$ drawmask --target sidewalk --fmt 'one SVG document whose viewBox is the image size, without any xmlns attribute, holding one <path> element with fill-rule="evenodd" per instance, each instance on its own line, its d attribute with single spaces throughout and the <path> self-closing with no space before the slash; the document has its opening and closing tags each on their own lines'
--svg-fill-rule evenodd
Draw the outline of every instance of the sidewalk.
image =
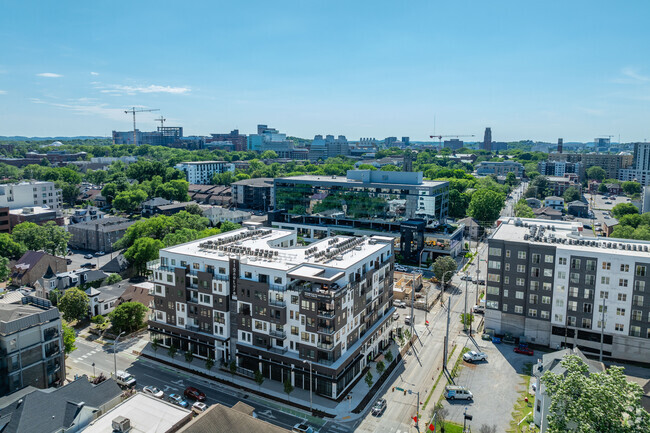
<svg viewBox="0 0 650 433">
<path fill-rule="evenodd" d="M 260 387 L 254 380 L 236 374 L 232 376 L 229 371 L 222 370 L 217 363 L 210 371 L 205 367 L 205 360 L 196 358 L 190 364 L 185 360 L 182 354 L 177 354 L 174 359 L 168 356 L 166 348 L 161 347 L 155 353 L 149 343 L 145 342 L 144 346 L 139 350 L 140 355 L 150 360 L 164 364 L 173 369 L 184 372 L 194 373 L 206 378 L 218 381 L 223 384 L 236 387 L 264 399 L 264 403 L 290 414 L 307 418 L 312 422 L 323 421 L 318 418 L 310 415 L 310 392 L 296 387 L 288 397 L 284 390 L 284 385 L 279 382 L 266 378 Z M 364 380 L 367 373 L 364 373 L 348 394 L 351 398 L 346 398 L 339 402 L 312 393 L 312 410 L 321 412 L 335 420 L 348 422 L 365 417 L 365 410 L 358 414 L 351 413 L 362 401 L 370 389 Z M 378 380 L 380 376 L 376 369 L 376 362 L 370 362 L 369 370 L 373 376 L 373 386 Z M 394 358 L 399 354 L 399 348 L 395 345 L 391 345 Z M 381 388 L 391 381 L 390 376 Z M 284 405 L 289 405 L 296 409 L 291 408 Z"/>
</svg>

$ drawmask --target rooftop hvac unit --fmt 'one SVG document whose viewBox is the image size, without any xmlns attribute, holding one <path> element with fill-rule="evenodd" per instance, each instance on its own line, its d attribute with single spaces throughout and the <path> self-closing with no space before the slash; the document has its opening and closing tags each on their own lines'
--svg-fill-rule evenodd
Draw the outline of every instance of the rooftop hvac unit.
<svg viewBox="0 0 650 433">
<path fill-rule="evenodd" d="M 112 428 L 114 432 L 125 433 L 129 432 L 131 430 L 131 426 L 130 419 L 122 416 L 119 416 L 112 420 Z"/>
</svg>

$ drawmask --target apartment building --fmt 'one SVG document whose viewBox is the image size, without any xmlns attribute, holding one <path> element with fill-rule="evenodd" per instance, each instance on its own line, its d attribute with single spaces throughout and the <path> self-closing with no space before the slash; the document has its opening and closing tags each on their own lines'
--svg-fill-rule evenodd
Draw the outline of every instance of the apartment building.
<svg viewBox="0 0 650 433">
<path fill-rule="evenodd" d="M 608 358 L 645 362 L 650 358 L 650 242 L 621 239 L 585 237 L 581 235 L 582 224 L 578 222 L 567 222 L 532 219 L 507 218 L 502 220 L 488 242 L 489 248 L 486 305 L 486 328 L 523 337 L 530 342 L 551 347 L 576 347 L 588 354 L 599 354 L 601 345 L 601 323 L 603 336 L 603 355 Z"/>
<path fill-rule="evenodd" d="M 199 161 L 195 162 L 182 162 L 176 165 L 175 168 L 186 173 L 186 180 L 191 184 L 207 184 L 211 183 L 212 176 L 215 174 L 220 174 L 229 171 L 234 171 L 234 166 L 226 161 Z"/>
<path fill-rule="evenodd" d="M 7 207 L 10 209 L 21 209 L 26 207 L 45 206 L 55 210 L 61 209 L 62 203 L 62 194 L 61 189 L 56 189 L 54 182 L 40 181 L 31 181 L 12 184 L 0 185 L 0 207 Z"/>
<path fill-rule="evenodd" d="M 20 298 L 16 303 L 0 302 L 0 397 L 31 385 L 37 388 L 45 388 L 63 385 L 65 378 L 65 359 L 63 347 L 61 319 L 58 311 L 48 300 L 28 296 Z"/>
<path fill-rule="evenodd" d="M 273 178 L 255 178 L 238 181 L 231 184 L 234 207 L 239 208 L 267 211 L 273 207 L 274 199 L 274 182 Z"/>
<path fill-rule="evenodd" d="M 584 179 L 586 171 L 589 167 L 596 166 L 602 167 L 606 172 L 606 178 L 617 179 L 619 175 L 619 171 L 631 167 L 633 163 L 633 155 L 624 153 L 615 154 L 599 153 L 588 153 L 584 154 L 570 153 L 551 153 L 548 160 L 551 162 L 560 161 L 564 161 L 572 163 L 580 163 L 577 173 L 581 179 Z M 555 176 L 560 175 L 556 173 Z"/>
<path fill-rule="evenodd" d="M 68 226 L 68 230 L 72 236 L 69 242 L 70 248 L 75 248 L 93 251 L 103 251 L 109 253 L 114 251 L 113 245 L 124 236 L 126 231 L 135 221 L 120 217 L 108 217 L 100 219 L 76 224 Z"/>
<path fill-rule="evenodd" d="M 220 362 L 236 362 L 240 373 L 252 377 L 258 369 L 266 378 L 282 382 L 289 379 L 295 388 L 309 389 L 310 366 L 313 374 L 312 391 L 333 399 L 343 396 L 361 374 L 367 363 L 388 345 L 392 316 L 393 238 L 378 236 L 357 238 L 340 236 L 324 239 L 305 246 L 298 245 L 295 231 L 257 228 L 251 225 L 238 230 L 160 250 L 160 260 L 150 263 L 154 281 L 154 304 L 148 330 L 166 346 L 172 345 L 184 351 L 190 350 L 198 357 L 211 357 Z"/>
<path fill-rule="evenodd" d="M 513 161 L 493 162 L 485 161 L 478 164 L 476 168 L 476 171 L 479 176 L 486 176 L 490 175 L 501 176 L 505 176 L 509 173 L 513 172 L 518 179 L 524 175 L 524 167 L 521 163 Z"/>
</svg>

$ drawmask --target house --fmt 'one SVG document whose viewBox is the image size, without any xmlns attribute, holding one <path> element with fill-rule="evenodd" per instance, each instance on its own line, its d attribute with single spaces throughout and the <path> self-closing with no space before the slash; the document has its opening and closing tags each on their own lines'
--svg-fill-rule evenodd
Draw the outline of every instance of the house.
<svg viewBox="0 0 650 433">
<path fill-rule="evenodd" d="M 567 206 L 568 210 L 568 214 L 576 217 L 585 218 L 589 218 L 589 209 L 588 204 L 578 200 L 570 202 Z"/>
<path fill-rule="evenodd" d="M 547 416 L 549 412 L 551 404 L 551 400 L 546 393 L 546 387 L 540 378 L 548 371 L 557 374 L 563 374 L 567 371 L 561 363 L 566 356 L 571 355 L 577 356 L 587 365 L 589 374 L 605 372 L 605 366 L 600 362 L 588 359 L 584 355 L 577 347 L 572 349 L 565 349 L 554 352 L 544 354 L 533 368 L 533 375 L 536 381 L 535 394 L 535 405 L 533 418 L 535 423 L 540 429 L 540 433 L 544 433 L 548 427 Z"/>
<path fill-rule="evenodd" d="M 118 300 L 122 295 L 128 286 L 129 282 L 121 282 L 116 284 L 97 288 L 90 287 L 86 291 L 89 297 L 90 303 L 89 308 L 91 317 L 99 315 L 105 315 L 113 311 L 118 304 Z"/>
<path fill-rule="evenodd" d="M 565 201 L 562 197 L 554 196 L 549 196 L 544 199 L 544 206 L 549 207 L 555 210 L 562 212 L 564 209 L 564 205 Z"/>
<path fill-rule="evenodd" d="M 618 224 L 617 220 L 613 218 L 611 218 L 603 221 L 602 225 L 602 229 L 604 234 L 606 237 L 610 237 L 614 229 Z"/>
<path fill-rule="evenodd" d="M 251 213 L 243 211 L 226 209 L 218 206 L 202 206 L 203 216 L 209 219 L 212 226 L 215 226 L 225 221 L 227 221 L 238 224 L 241 224 L 245 221 L 251 218 Z"/>
<path fill-rule="evenodd" d="M 159 206 L 167 205 L 174 203 L 172 200 L 166 199 L 160 197 L 156 197 L 142 202 L 141 207 L 141 213 L 143 217 L 149 217 L 155 215 L 159 213 Z"/>
<path fill-rule="evenodd" d="M 136 284 L 128 286 L 122 294 L 118 298 L 116 307 L 125 302 L 138 302 L 148 307 L 148 308 L 152 305 L 154 297 L 153 296 L 154 284 L 150 282 L 144 282 Z"/>
<path fill-rule="evenodd" d="M 178 213 L 186 209 L 186 207 L 192 204 L 198 204 L 194 201 L 187 202 L 175 202 L 163 205 L 157 207 L 159 213 L 168 216 Z"/>
<path fill-rule="evenodd" d="M 473 240 L 477 240 L 482 233 L 482 228 L 478 222 L 474 218 L 468 217 L 463 219 L 462 219 L 457 222 L 459 224 L 464 224 L 465 228 L 464 229 L 464 235 L 465 239 Z"/>
<path fill-rule="evenodd" d="M 589 182 L 588 189 L 590 194 L 597 194 L 600 186 L 601 182 L 600 182 L 596 180 L 590 180 Z"/>
<path fill-rule="evenodd" d="M 191 184 L 188 189 L 188 193 L 190 198 L 198 203 L 223 206 L 224 207 L 230 207 L 232 204 L 232 191 L 231 187 L 218 185 L 203 185 Z"/>
<path fill-rule="evenodd" d="M 535 214 L 535 218 L 541 219 L 556 220 L 562 220 L 562 212 L 553 209 L 549 207 L 541 207 L 543 208 L 533 209 L 533 213 Z"/>
<path fill-rule="evenodd" d="M 84 376 L 60 388 L 43 390 L 31 388 L 28 393 L 18 392 L 3 398 L 0 411 L 0 423 L 3 433 L 42 433 L 77 432 L 82 430 L 94 420 L 113 407 L 121 401 L 122 390 L 113 379 L 108 379 L 96 385 L 90 384 L 88 377 Z"/>
<path fill-rule="evenodd" d="M 395 300 L 407 300 L 411 299 L 413 295 L 412 292 L 414 288 L 417 293 L 423 288 L 422 274 L 416 273 L 411 273 L 395 271 L 393 275 L 393 294 Z"/>
<path fill-rule="evenodd" d="M 101 188 L 97 187 L 98 188 L 90 188 L 80 192 L 80 193 L 77 197 L 77 201 L 80 202 L 91 202 L 96 203 L 96 201 L 97 197 L 101 196 Z"/>
<path fill-rule="evenodd" d="M 195 418 L 188 424 L 180 429 L 177 433 L 210 433 L 217 432 L 240 433 L 260 432 L 271 433 L 288 433 L 292 431 L 258 419 L 255 415 L 252 407 L 241 402 L 239 402 L 231 408 L 218 404 L 212 405 L 205 411 Z"/>
<path fill-rule="evenodd" d="M 542 201 L 536 198 L 526 198 L 525 200 L 529 207 L 530 207 L 533 209 L 541 208 L 542 206 Z"/>
<path fill-rule="evenodd" d="M 623 194 L 623 190 L 620 184 L 616 183 L 608 183 L 606 185 L 609 194 L 617 195 L 621 195 Z"/>
<path fill-rule="evenodd" d="M 44 276 L 35 283 L 36 289 L 36 296 L 49 300 L 49 295 L 52 290 L 57 290 L 62 293 L 66 290 L 72 287 L 76 287 L 95 282 L 101 283 L 108 275 L 101 270 L 97 270 L 81 268 L 76 270 L 59 273 L 54 273 L 50 266 Z"/>
<path fill-rule="evenodd" d="M 85 222 L 68 226 L 68 230 L 72 236 L 69 242 L 69 247 L 86 250 L 110 252 L 114 251 L 113 245 L 124 236 L 126 231 L 135 221 L 120 217 L 107 217 L 91 221 Z"/>
<path fill-rule="evenodd" d="M 89 205 L 83 208 L 74 210 L 74 214 L 70 216 L 70 224 L 74 224 L 96 220 L 104 217 L 105 213 L 101 211 L 95 206 Z"/>
<path fill-rule="evenodd" d="M 13 284 L 19 286 L 23 285 L 32 286 L 47 273 L 50 268 L 54 273 L 67 271 L 67 262 L 65 258 L 54 256 L 43 251 L 28 251 L 12 266 L 11 276 Z"/>
<path fill-rule="evenodd" d="M 128 261 L 123 254 L 119 254 L 113 258 L 103 266 L 99 269 L 107 273 L 114 273 L 118 274 L 124 278 L 127 278 L 132 273 L 130 270 Z"/>
</svg>

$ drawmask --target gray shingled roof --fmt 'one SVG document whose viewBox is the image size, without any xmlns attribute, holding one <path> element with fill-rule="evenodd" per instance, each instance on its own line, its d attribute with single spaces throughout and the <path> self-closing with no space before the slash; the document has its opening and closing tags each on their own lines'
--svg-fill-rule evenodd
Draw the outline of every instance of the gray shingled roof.
<svg viewBox="0 0 650 433">
<path fill-rule="evenodd" d="M 208 408 L 208 409 L 180 430 L 179 433 L 212 433 L 217 432 L 240 433 L 260 432 L 271 433 L 286 433 L 291 431 L 253 417 L 247 413 L 246 405 L 237 407 L 229 408 L 220 404 L 216 404 Z"/>
</svg>

